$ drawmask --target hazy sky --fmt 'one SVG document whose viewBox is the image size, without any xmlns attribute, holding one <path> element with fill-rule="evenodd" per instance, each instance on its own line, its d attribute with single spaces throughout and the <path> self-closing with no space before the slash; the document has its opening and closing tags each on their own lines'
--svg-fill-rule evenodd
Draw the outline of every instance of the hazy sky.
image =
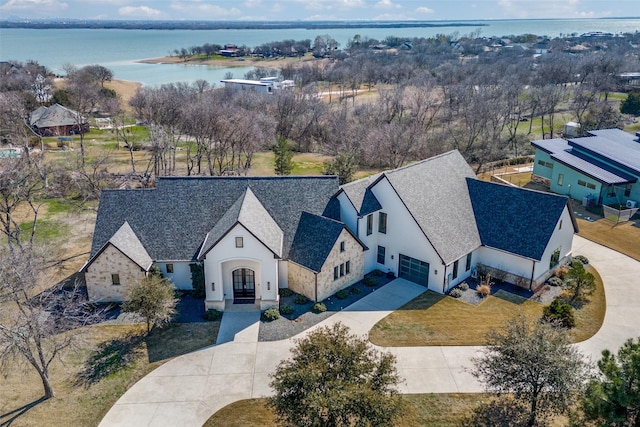
<svg viewBox="0 0 640 427">
<path fill-rule="evenodd" d="M 210 20 L 316 20 L 383 19 L 400 20 L 410 19 L 431 20 L 511 19 L 522 18 L 588 18 L 640 16 L 640 0 L 418 0 L 196 0 L 0 0 L 0 18 L 4 19 L 10 16 L 16 16 L 28 18 L 59 17 L 94 19 Z"/>
</svg>

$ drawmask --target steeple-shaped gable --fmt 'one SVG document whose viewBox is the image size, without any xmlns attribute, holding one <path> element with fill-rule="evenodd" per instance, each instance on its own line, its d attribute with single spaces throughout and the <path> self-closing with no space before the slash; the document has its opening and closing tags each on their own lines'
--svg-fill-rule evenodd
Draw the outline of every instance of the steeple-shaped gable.
<svg viewBox="0 0 640 427">
<path fill-rule="evenodd" d="M 223 238 L 236 224 L 240 224 L 259 240 L 278 257 L 282 257 L 283 235 L 283 231 L 278 225 L 252 191 L 248 186 L 244 192 L 233 204 L 207 235 L 204 242 L 198 258 L 201 258 Z"/>
</svg>

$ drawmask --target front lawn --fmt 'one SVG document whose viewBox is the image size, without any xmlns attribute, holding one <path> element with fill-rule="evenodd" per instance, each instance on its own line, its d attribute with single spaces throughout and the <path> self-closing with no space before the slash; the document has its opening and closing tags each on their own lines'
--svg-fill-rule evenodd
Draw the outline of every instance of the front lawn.
<svg viewBox="0 0 640 427">
<path fill-rule="evenodd" d="M 484 345 L 487 333 L 492 329 L 499 328 L 506 322 L 521 314 L 530 319 L 537 319 L 541 317 L 543 308 L 542 304 L 513 295 L 503 291 L 487 297 L 482 303 L 476 306 L 431 291 L 427 291 L 378 322 L 370 331 L 369 338 L 373 344 L 381 346 L 425 346 L 448 345 Z M 571 339 L 575 342 L 582 341 L 594 335 L 603 323 L 606 305 L 602 280 L 595 270 L 589 269 L 596 277 L 596 292 L 582 308 L 576 311 L 577 326 L 571 331 Z"/>
<path fill-rule="evenodd" d="M 594 242 L 622 253 L 630 257 L 640 261 L 640 231 L 640 220 L 631 221 L 624 223 L 616 224 L 605 219 L 600 219 L 592 222 L 578 218 L 578 223 L 579 231 L 578 235 Z M 634 218 L 638 218 L 637 214 Z"/>
<path fill-rule="evenodd" d="M 29 369 L 24 371 L 15 367 L 8 370 L 8 376 L 2 379 L 0 390 L 0 425 L 39 426 L 49 425 L 82 426 L 97 426 L 103 417 L 116 401 L 136 382 L 157 367 L 174 357 L 215 343 L 220 322 L 173 324 L 164 329 L 154 330 L 150 336 L 144 337 L 144 325 L 98 325 L 87 327 L 84 341 L 76 348 L 68 349 L 64 357 L 64 363 L 55 362 L 50 373 L 57 397 L 41 402 L 37 401 L 42 397 L 42 386 L 35 372 Z M 89 360 L 93 360 L 92 368 L 88 370 L 85 364 Z"/>
</svg>

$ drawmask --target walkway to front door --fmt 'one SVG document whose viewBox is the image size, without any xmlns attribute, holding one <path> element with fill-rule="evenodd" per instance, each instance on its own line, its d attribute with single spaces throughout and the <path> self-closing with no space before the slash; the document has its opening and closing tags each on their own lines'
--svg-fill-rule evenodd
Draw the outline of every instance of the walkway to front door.
<svg viewBox="0 0 640 427">
<path fill-rule="evenodd" d="M 232 273 L 234 297 L 234 303 L 254 303 L 255 299 L 255 274 L 253 270 L 246 268 L 235 269 Z"/>
</svg>

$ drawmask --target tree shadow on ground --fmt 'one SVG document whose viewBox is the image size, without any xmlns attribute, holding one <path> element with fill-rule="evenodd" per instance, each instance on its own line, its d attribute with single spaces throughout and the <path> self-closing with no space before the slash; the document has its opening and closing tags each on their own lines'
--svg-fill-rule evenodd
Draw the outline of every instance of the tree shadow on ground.
<svg viewBox="0 0 640 427">
<path fill-rule="evenodd" d="M 0 415 L 0 427 L 7 427 L 12 425 L 18 418 L 26 413 L 31 409 L 46 400 L 44 396 L 27 404 L 21 407 L 17 408 L 13 410 Z"/>
<path fill-rule="evenodd" d="M 140 347 L 146 337 L 138 335 L 131 335 L 126 337 L 118 338 L 102 343 L 98 347 L 88 358 L 83 367 L 76 375 L 73 384 L 76 386 L 88 387 L 117 372 L 123 369 L 136 358 L 140 351 Z"/>
</svg>

